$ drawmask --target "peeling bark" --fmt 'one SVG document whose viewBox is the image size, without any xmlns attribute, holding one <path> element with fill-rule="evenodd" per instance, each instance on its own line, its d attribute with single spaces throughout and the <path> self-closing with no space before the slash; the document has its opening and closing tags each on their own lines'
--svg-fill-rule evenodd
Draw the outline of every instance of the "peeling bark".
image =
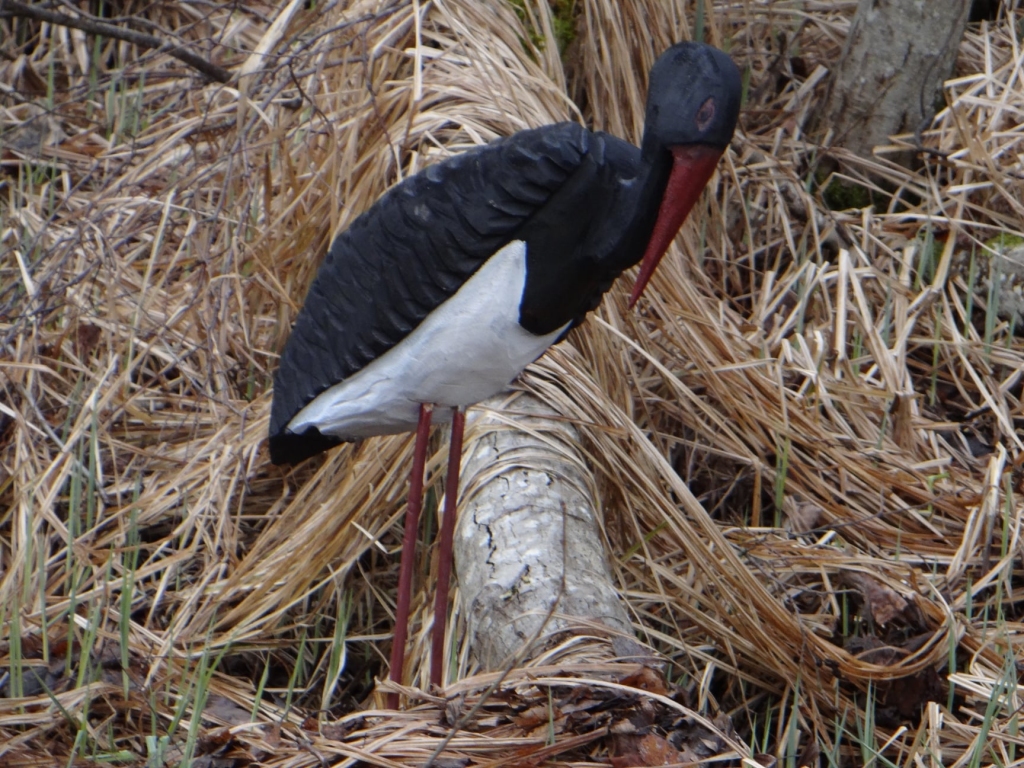
<svg viewBox="0 0 1024 768">
<path fill-rule="evenodd" d="M 833 73 L 820 128 L 833 131 L 834 143 L 863 156 L 870 156 L 873 146 L 887 143 L 890 135 L 920 131 L 933 117 L 942 82 L 950 76 L 967 21 L 970 3 L 965 0 L 861 0 L 853 18 L 843 54 Z"/>
<path fill-rule="evenodd" d="M 617 656 L 646 655 L 632 638 L 629 617 L 615 588 L 600 529 L 599 510 L 594 485 L 579 446 L 579 434 L 554 411 L 527 393 L 506 393 L 482 404 L 489 410 L 471 409 L 467 418 L 460 509 L 455 538 L 455 562 L 462 605 L 467 618 L 471 652 L 485 669 L 493 670 L 537 655 L 565 632 L 593 634 L 610 631 Z"/>
</svg>

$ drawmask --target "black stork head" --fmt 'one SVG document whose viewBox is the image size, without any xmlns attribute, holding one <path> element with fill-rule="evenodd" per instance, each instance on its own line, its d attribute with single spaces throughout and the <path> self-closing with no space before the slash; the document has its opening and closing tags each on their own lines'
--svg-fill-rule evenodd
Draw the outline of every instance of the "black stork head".
<svg viewBox="0 0 1024 768">
<path fill-rule="evenodd" d="M 636 302 L 665 252 L 714 171 L 721 156 L 731 141 L 738 117 L 741 95 L 741 77 L 736 66 L 727 54 L 709 45 L 686 41 L 671 47 L 658 58 L 650 73 L 641 160 L 648 166 L 660 200 L 658 213 L 630 300 L 630 307 Z"/>
</svg>

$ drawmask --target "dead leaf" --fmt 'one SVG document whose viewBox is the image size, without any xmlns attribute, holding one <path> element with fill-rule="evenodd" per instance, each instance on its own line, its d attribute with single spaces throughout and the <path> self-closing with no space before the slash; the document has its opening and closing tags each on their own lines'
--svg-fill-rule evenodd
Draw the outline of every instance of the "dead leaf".
<svg viewBox="0 0 1024 768">
<path fill-rule="evenodd" d="M 273 749 L 279 748 L 281 741 L 281 729 L 280 724 L 275 722 L 270 724 L 269 726 L 265 731 L 264 741 Z"/>
<path fill-rule="evenodd" d="M 843 575 L 845 580 L 862 594 L 873 619 L 878 624 L 884 626 L 906 610 L 908 605 L 907 601 L 895 591 L 867 575 L 858 572 L 844 571 Z"/>
<path fill-rule="evenodd" d="M 716 730 L 707 727 L 702 723 L 688 716 L 676 718 L 666 734 L 668 741 L 683 755 L 682 762 L 699 762 L 719 754 L 725 749 L 726 743 L 719 734 L 735 734 L 731 719 L 725 713 L 720 713 L 712 720 Z"/>
<path fill-rule="evenodd" d="M 553 720 L 560 718 L 561 714 L 557 707 L 552 707 L 544 704 L 531 707 L 512 718 L 516 725 L 525 730 L 530 730 L 542 724 L 546 724 Z"/>
<path fill-rule="evenodd" d="M 610 727 L 610 733 L 617 735 L 632 735 L 637 733 L 638 729 L 629 719 L 622 719 L 613 723 Z"/>
<path fill-rule="evenodd" d="M 209 756 L 201 756 L 194 759 L 191 764 L 192 768 L 235 768 L 240 762 L 233 758 L 229 758 Z"/>
<path fill-rule="evenodd" d="M 342 723 L 330 722 L 322 725 L 320 733 L 323 738 L 336 741 L 341 741 L 352 731 L 363 727 L 365 723 L 363 717 L 355 720 L 349 720 Z"/>
<path fill-rule="evenodd" d="M 929 667 L 914 675 L 893 682 L 884 703 L 893 708 L 900 721 L 914 720 L 920 717 L 921 711 L 928 702 L 943 700 L 942 679 L 935 669 Z"/>
<path fill-rule="evenodd" d="M 622 701 L 624 705 L 615 710 L 615 719 L 610 727 L 610 732 L 614 734 L 639 734 L 646 733 L 656 721 L 659 712 L 649 699 L 643 698 L 637 701 L 630 698 Z"/>
<path fill-rule="evenodd" d="M 914 448 L 917 442 L 917 436 L 913 424 L 913 407 L 916 394 L 897 394 L 890 410 L 893 423 L 893 436 L 896 443 L 905 450 L 910 451 Z"/>
<path fill-rule="evenodd" d="M 205 755 L 210 755 L 221 751 L 232 742 L 233 736 L 229 728 L 217 728 L 199 739 L 198 753 Z"/>
<path fill-rule="evenodd" d="M 640 738 L 638 752 L 644 761 L 642 764 L 646 766 L 659 766 L 681 762 L 679 752 L 664 738 L 656 734 L 650 733 Z"/>
<path fill-rule="evenodd" d="M 865 662 L 881 666 L 888 666 L 896 663 L 907 655 L 905 651 L 900 648 L 888 644 L 874 635 L 848 637 L 844 644 L 844 648 L 850 653 Z"/>
<path fill-rule="evenodd" d="M 102 332 L 100 327 L 87 322 L 80 322 L 77 328 L 76 339 L 77 353 L 80 358 L 85 358 L 96 348 L 100 341 Z"/>
<path fill-rule="evenodd" d="M 221 695 L 211 694 L 208 698 L 203 711 L 203 716 L 222 722 L 230 726 L 246 724 L 252 721 L 251 712 L 243 708 L 231 700 Z"/>
<path fill-rule="evenodd" d="M 662 695 L 668 695 L 668 690 L 663 677 L 659 672 L 647 666 L 643 666 L 635 673 L 622 678 L 619 682 L 623 685 Z"/>
<path fill-rule="evenodd" d="M 466 768 L 471 762 L 469 758 L 459 758 L 437 757 L 431 764 L 437 768 Z"/>
<path fill-rule="evenodd" d="M 817 527 L 824 514 L 820 506 L 809 502 L 798 502 L 792 505 L 787 515 L 787 529 L 794 534 L 799 534 L 811 531 Z"/>
<path fill-rule="evenodd" d="M 696 763 L 696 759 L 691 759 L 672 746 L 666 739 L 656 733 L 649 733 L 642 735 L 630 735 L 620 736 L 615 739 L 616 750 L 617 754 L 610 758 L 613 768 L 645 768 L 690 762 Z"/>
<path fill-rule="evenodd" d="M 816 740 L 812 738 L 800 753 L 797 760 L 797 768 L 812 768 L 819 765 L 820 749 Z"/>
</svg>

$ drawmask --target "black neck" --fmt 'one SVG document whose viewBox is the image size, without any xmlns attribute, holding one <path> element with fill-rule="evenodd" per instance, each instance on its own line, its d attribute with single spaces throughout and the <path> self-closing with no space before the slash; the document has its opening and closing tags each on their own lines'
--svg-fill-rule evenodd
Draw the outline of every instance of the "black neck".
<svg viewBox="0 0 1024 768">
<path fill-rule="evenodd" d="M 630 213 L 622 240 L 629 262 L 621 268 L 625 269 L 639 262 L 650 238 L 660 209 L 662 200 L 672 169 L 671 155 L 667 148 L 645 135 L 641 151 L 641 175 L 639 181 L 639 190 L 633 199 L 633 209 Z"/>
</svg>

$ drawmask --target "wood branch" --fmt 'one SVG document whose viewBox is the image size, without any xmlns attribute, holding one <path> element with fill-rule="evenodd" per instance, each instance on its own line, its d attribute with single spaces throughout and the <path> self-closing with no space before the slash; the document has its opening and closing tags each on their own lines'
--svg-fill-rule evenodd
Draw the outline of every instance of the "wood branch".
<svg viewBox="0 0 1024 768">
<path fill-rule="evenodd" d="M 602 536 L 595 487 L 579 445 L 579 433 L 548 406 L 527 393 L 507 393 L 470 410 L 467 421 L 460 509 L 455 538 L 455 560 L 462 605 L 467 617 L 471 654 L 488 670 L 499 669 L 511 662 L 533 658 L 564 633 L 611 634 L 616 655 L 649 657 L 633 639 L 629 618 L 615 587 Z M 537 637 L 536 647 L 523 647 Z"/>
<path fill-rule="evenodd" d="M 969 4 L 958 0 L 861 0 L 852 21 L 843 54 L 833 74 L 820 128 L 833 131 L 834 143 L 869 158 L 873 147 L 888 143 L 888 136 L 901 133 L 919 133 L 934 116 L 936 100 L 942 83 L 951 73 L 967 21 Z"/>
<path fill-rule="evenodd" d="M 0 0 L 0 18 L 27 18 L 75 29 L 94 34 L 121 40 L 170 55 L 195 69 L 213 81 L 228 83 L 232 78 L 232 72 L 202 58 L 178 43 L 164 40 L 155 36 L 124 28 L 104 22 L 56 12 L 12 0 Z"/>
</svg>

